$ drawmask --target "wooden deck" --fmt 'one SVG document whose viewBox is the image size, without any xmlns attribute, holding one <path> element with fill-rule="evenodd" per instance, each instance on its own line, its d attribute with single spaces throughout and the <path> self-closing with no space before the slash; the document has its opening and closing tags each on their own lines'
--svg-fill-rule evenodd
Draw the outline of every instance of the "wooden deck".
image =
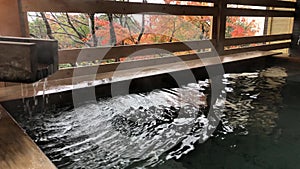
<svg viewBox="0 0 300 169">
<path fill-rule="evenodd" d="M 3 169 L 54 169 L 56 168 L 48 158 L 44 154 L 38 147 L 13 119 L 1 105 L 0 108 L 0 164 L 0 168 Z"/>
</svg>

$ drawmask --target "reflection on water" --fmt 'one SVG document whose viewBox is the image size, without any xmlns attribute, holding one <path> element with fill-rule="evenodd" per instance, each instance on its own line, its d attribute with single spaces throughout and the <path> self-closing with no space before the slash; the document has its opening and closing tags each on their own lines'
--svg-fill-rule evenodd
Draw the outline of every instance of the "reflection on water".
<svg viewBox="0 0 300 169">
<path fill-rule="evenodd" d="M 280 107 L 282 101 L 281 90 L 285 83 L 285 77 L 287 76 L 284 69 L 280 68 L 271 68 L 266 70 L 259 73 L 237 74 L 231 74 L 224 76 L 227 78 L 223 81 L 227 84 L 226 93 L 227 91 L 226 104 L 224 113 L 223 128 L 226 135 L 227 132 L 240 131 L 236 134 L 247 134 L 249 129 L 258 134 L 268 134 L 272 133 L 273 128 L 276 127 L 276 120 L 278 117 L 278 110 Z M 279 76 L 274 76 L 277 74 Z"/>
<path fill-rule="evenodd" d="M 135 94 L 100 100 L 97 104 L 84 105 L 76 109 L 68 108 L 58 111 L 51 111 L 39 114 L 34 114 L 30 117 L 23 115 L 16 118 L 52 161 L 60 168 L 183 168 L 221 168 L 226 165 L 218 162 L 210 163 L 212 156 L 207 148 L 215 150 L 231 138 L 237 139 L 229 144 L 229 149 L 238 149 L 239 145 L 238 139 L 252 136 L 263 137 L 272 135 L 273 140 L 280 139 L 282 132 L 277 127 L 279 114 L 279 110 L 282 106 L 282 99 L 281 92 L 286 80 L 285 70 L 281 68 L 271 68 L 261 72 L 242 74 L 227 74 L 224 78 L 226 98 L 225 107 L 221 110 L 215 105 L 214 112 L 222 112 L 219 116 L 221 121 L 213 135 L 207 142 L 198 145 L 196 141 L 207 134 L 205 130 L 209 125 L 207 117 L 208 107 L 206 100 L 209 92 L 209 81 L 202 81 L 197 84 L 190 84 L 181 88 L 157 90 L 146 94 Z M 228 144 L 221 154 L 215 153 L 218 160 L 223 155 Z"/>
</svg>

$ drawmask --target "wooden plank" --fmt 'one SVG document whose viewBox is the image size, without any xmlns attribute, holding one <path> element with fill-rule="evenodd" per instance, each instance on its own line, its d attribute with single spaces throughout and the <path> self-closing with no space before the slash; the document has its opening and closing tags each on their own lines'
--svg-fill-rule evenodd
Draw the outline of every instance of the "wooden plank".
<svg viewBox="0 0 300 169">
<path fill-rule="evenodd" d="M 228 50 L 224 51 L 225 56 L 226 55 L 239 53 L 253 51 L 264 51 L 275 50 L 280 49 L 289 48 L 291 44 L 290 42 L 286 42 L 286 43 L 273 44 L 267 45 L 257 46 L 253 47 L 241 48 Z"/>
<path fill-rule="evenodd" d="M 8 87 L 9 86 L 20 85 L 20 83 L 14 82 L 5 82 L 5 86 Z"/>
<path fill-rule="evenodd" d="M 87 13 L 103 13 L 126 14 L 131 14 L 144 13 L 155 14 L 155 15 L 159 14 L 182 15 L 215 15 L 216 8 L 212 7 L 190 6 L 184 5 L 178 5 L 156 4 L 151 4 L 131 2 L 110 1 L 96 0 L 92 0 L 94 1 L 88 0 L 40 0 L 37 4 L 36 0 L 22 0 L 23 11 L 28 12 L 64 12 Z"/>
<path fill-rule="evenodd" d="M 56 168 L 46 156 L 22 129 L 18 125 L 3 107 L 0 104 L 0 150 L 1 148 L 0 155 L 0 168 L 3 169 L 54 169 Z"/>
<path fill-rule="evenodd" d="M 225 0 L 225 3 L 228 4 L 232 4 L 247 5 L 260 6 L 275 7 L 290 8 L 294 8 L 296 7 L 296 3 L 294 2 L 283 1 L 271 0 Z"/>
<path fill-rule="evenodd" d="M 275 35 L 257 36 L 249 37 L 233 38 L 225 39 L 225 46 L 238 45 L 244 44 L 259 43 L 274 41 L 285 40 L 290 40 L 292 36 L 292 34 L 283 34 L 281 35 Z"/>
<path fill-rule="evenodd" d="M 143 60 L 139 60 L 126 62 L 118 62 L 109 64 L 101 65 L 90 66 L 86 67 L 82 67 L 63 69 L 59 71 L 53 75 L 48 78 L 49 80 L 69 77 L 80 76 L 88 75 L 92 73 L 93 74 L 98 73 L 96 74 L 103 73 L 118 70 L 124 70 L 136 68 L 142 68 L 148 66 L 152 66 L 162 64 L 181 62 L 198 59 L 209 58 L 209 57 L 218 56 L 218 54 L 213 52 L 205 52 L 207 53 L 188 54 L 186 55 L 174 56 L 159 58 Z M 76 71 L 76 74 L 73 73 Z"/>
<path fill-rule="evenodd" d="M 0 88 L 3 87 L 5 87 L 5 85 L 6 87 L 5 82 L 0 82 Z"/>
<path fill-rule="evenodd" d="M 205 40 L 201 41 L 191 41 L 175 42 L 169 43 L 153 44 L 131 45 L 126 46 L 106 47 L 85 48 L 83 49 L 75 49 L 59 50 L 59 64 L 69 63 L 74 64 L 77 62 L 90 61 L 94 61 L 98 59 L 114 59 L 122 57 L 133 56 L 141 56 L 148 55 L 163 54 L 175 52 L 194 50 L 198 49 L 213 48 L 214 40 Z"/>
<path fill-rule="evenodd" d="M 242 9 L 232 8 L 228 8 L 223 12 L 228 16 L 249 16 L 255 17 L 253 16 L 270 17 L 293 17 L 295 16 L 295 12 L 293 11 L 284 11 L 268 10 L 250 9 Z"/>
<path fill-rule="evenodd" d="M 216 0 L 175 0 L 178 1 L 186 1 L 199 2 L 204 2 L 215 3 L 218 1 Z"/>
</svg>

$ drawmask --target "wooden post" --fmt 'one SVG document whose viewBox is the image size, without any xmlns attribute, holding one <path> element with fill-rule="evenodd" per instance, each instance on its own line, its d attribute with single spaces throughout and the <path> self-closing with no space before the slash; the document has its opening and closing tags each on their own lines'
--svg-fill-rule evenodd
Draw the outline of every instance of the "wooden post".
<svg viewBox="0 0 300 169">
<path fill-rule="evenodd" d="M 3 36 L 14 36 L 25 37 L 29 35 L 28 29 L 27 16 L 21 9 L 21 0 L 0 0 L 0 22 L 2 26 L 0 28 L 0 35 Z"/>
<path fill-rule="evenodd" d="M 23 12 L 22 12 L 21 8 L 22 8 L 21 4 L 21 0 L 0 0 L 0 24 L 1 22 L 0 31 L 0 36 L 12 36 L 25 37 L 29 36 L 29 31 L 27 18 L 27 14 Z M 5 82 L 0 82 L 0 87 L 2 87 L 6 86 Z"/>
<path fill-rule="evenodd" d="M 225 39 L 226 21 L 226 16 L 224 11 L 227 10 L 224 8 L 227 8 L 226 3 L 225 4 L 224 0 L 216 0 L 218 1 L 214 4 L 218 7 L 218 13 L 216 17 L 214 17 L 213 22 L 213 33 L 212 38 L 215 39 L 216 39 L 216 49 L 220 56 L 224 54 L 224 43 Z"/>
<path fill-rule="evenodd" d="M 290 51 L 290 55 L 292 56 L 296 56 L 300 57 L 300 0 L 297 0 L 297 4 L 295 12 L 294 23 L 293 31 L 292 36 L 292 41 Z"/>
</svg>

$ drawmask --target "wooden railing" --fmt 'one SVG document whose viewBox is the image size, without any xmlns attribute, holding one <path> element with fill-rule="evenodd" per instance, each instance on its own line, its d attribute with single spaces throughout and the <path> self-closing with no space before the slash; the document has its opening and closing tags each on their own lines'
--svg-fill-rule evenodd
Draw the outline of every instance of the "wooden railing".
<svg viewBox="0 0 300 169">
<path fill-rule="evenodd" d="M 196 50 L 195 54 L 187 54 L 179 57 L 183 60 L 197 59 L 198 50 L 210 48 L 215 48 L 220 55 L 225 55 L 260 50 L 273 50 L 287 48 L 290 46 L 291 34 L 271 35 L 225 39 L 226 19 L 229 16 L 278 17 L 294 17 L 295 13 L 293 10 L 296 6 L 296 2 L 291 2 L 271 0 L 190 0 L 198 2 L 209 2 L 214 4 L 212 7 L 206 6 L 170 5 L 172 4 L 158 4 L 129 2 L 94 0 L 38 0 L 22 0 L 22 12 L 66 12 L 89 13 L 108 13 L 123 14 L 150 13 L 155 12 L 155 15 L 159 14 L 182 15 L 190 15 L 195 16 L 200 15 L 213 16 L 212 39 L 208 41 L 192 41 L 141 45 L 106 47 L 101 47 L 81 49 L 68 49 L 59 51 L 59 64 L 67 63 L 74 64 L 78 62 L 88 61 L 92 61 L 100 59 L 115 59 L 116 63 L 103 66 L 103 70 L 109 71 L 114 69 L 119 63 L 119 58 L 135 55 L 135 52 L 143 50 L 143 52 L 139 52 L 138 55 L 148 55 L 159 54 Z M 139 61 L 141 66 L 145 63 L 153 64 L 154 63 L 167 63 L 177 60 L 170 57 L 164 57 L 149 61 Z M 267 7 L 267 10 L 233 8 L 229 8 L 228 4 L 250 5 Z M 228 48 L 229 46 L 245 44 L 251 44 L 258 43 L 261 45 L 249 47 L 233 49 Z M 211 56 L 210 52 L 201 52 L 200 56 Z M 279 8 L 293 9 L 291 10 L 275 10 Z M 131 63 L 126 63 L 129 69 Z M 153 49 L 151 50 L 145 50 L 143 49 Z M 272 43 L 277 41 L 279 43 Z M 66 75 L 70 75 L 68 72 Z M 62 75 L 60 78 L 64 78 Z"/>
<path fill-rule="evenodd" d="M 128 2 L 114 1 L 92 0 L 42 0 L 38 2 L 38 4 L 36 0 L 23 0 L 22 3 L 23 11 L 48 12 L 66 12 L 89 13 L 105 13 L 122 14 L 151 13 L 155 12 L 157 14 L 162 13 L 160 14 L 181 15 L 212 15 L 212 16 L 216 14 L 217 8 L 215 7 L 191 6 L 180 5 L 158 4 L 144 3 Z"/>
</svg>

